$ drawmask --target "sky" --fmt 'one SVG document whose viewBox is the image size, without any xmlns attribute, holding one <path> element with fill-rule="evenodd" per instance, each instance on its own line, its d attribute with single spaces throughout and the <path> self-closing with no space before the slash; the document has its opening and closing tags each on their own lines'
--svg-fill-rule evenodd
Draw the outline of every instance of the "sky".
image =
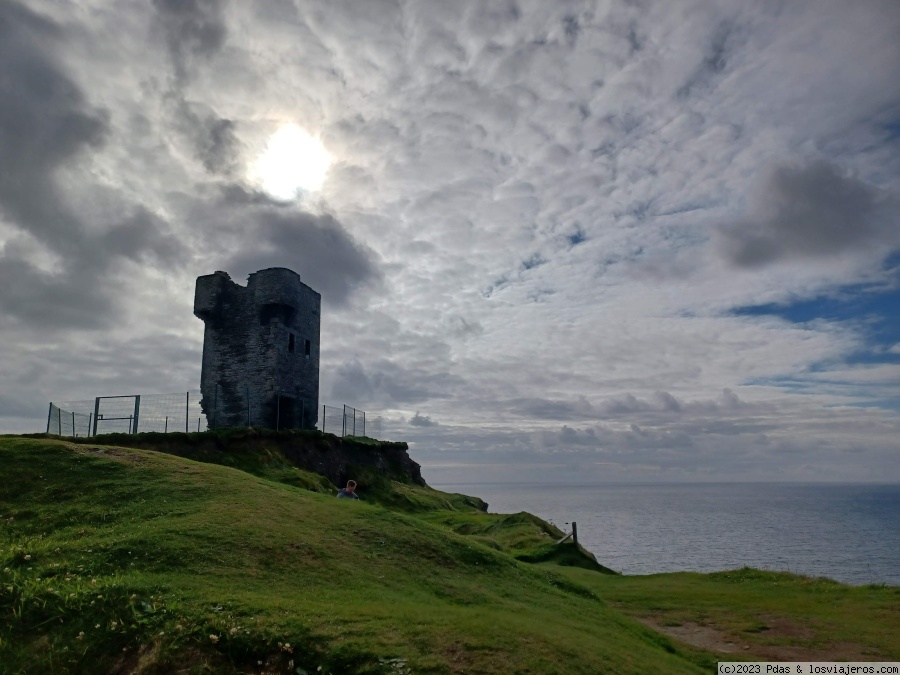
<svg viewBox="0 0 900 675">
<path fill-rule="evenodd" d="M 320 404 L 355 406 L 383 419 L 383 436 L 406 441 L 429 483 L 488 482 L 802 481 L 899 482 L 900 470 L 900 4 L 894 0 L 721 1 L 317 0 L 152 0 L 0 1 L 0 433 L 44 431 L 48 401 L 83 400 L 102 395 L 167 393 L 198 389 L 204 324 L 192 314 L 195 277 L 223 269 L 242 284 L 254 270 L 290 267 L 323 296 Z"/>
</svg>

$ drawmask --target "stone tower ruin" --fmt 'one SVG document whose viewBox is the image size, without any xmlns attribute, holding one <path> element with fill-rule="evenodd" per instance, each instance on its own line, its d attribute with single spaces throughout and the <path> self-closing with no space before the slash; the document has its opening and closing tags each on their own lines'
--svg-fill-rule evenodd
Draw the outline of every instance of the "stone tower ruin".
<svg viewBox="0 0 900 675">
<path fill-rule="evenodd" d="M 316 425 L 318 408 L 321 295 L 302 282 L 299 275 L 287 268 L 269 268 L 250 274 L 246 288 L 234 282 L 227 273 L 220 271 L 197 278 L 193 313 L 205 323 L 201 381 L 201 406 L 210 428 L 242 426 L 254 426 L 270 428 L 312 428 Z"/>
</svg>

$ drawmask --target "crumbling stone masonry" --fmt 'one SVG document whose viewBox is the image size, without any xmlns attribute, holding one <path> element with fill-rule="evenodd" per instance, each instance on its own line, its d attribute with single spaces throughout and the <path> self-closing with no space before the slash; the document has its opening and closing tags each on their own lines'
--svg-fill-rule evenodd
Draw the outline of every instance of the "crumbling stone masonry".
<svg viewBox="0 0 900 675">
<path fill-rule="evenodd" d="M 298 274 L 286 268 L 269 268 L 250 274 L 246 288 L 234 282 L 227 273 L 220 271 L 197 278 L 193 313 L 205 322 L 204 344 L 201 376 L 202 408 L 210 428 L 244 426 L 275 428 L 313 428 L 317 422 L 319 374 L 321 295 L 303 283 Z"/>
</svg>

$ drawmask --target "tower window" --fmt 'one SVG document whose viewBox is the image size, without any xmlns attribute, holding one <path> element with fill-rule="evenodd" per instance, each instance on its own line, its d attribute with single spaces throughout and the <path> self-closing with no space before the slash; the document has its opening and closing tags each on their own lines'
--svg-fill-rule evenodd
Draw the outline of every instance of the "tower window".
<svg viewBox="0 0 900 675">
<path fill-rule="evenodd" d="M 289 353 L 293 353 L 295 350 L 295 338 L 294 334 L 290 333 L 289 336 L 288 345 L 288 349 Z"/>
<path fill-rule="evenodd" d="M 310 340 L 306 339 L 305 341 L 304 339 L 304 354 L 306 358 L 309 358 L 311 353 L 311 345 Z"/>
</svg>

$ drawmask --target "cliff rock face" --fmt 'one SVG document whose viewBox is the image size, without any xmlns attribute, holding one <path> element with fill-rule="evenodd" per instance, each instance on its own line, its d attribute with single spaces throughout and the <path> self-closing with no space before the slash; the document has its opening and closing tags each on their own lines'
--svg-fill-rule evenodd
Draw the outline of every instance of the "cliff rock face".
<svg viewBox="0 0 900 675">
<path fill-rule="evenodd" d="M 340 488 L 350 479 L 358 478 L 353 475 L 353 468 L 359 468 L 372 470 L 390 479 L 422 485 L 426 484 L 421 475 L 421 466 L 409 457 L 407 444 L 403 442 L 399 443 L 381 442 L 376 446 L 331 436 L 332 441 L 324 447 L 319 444 L 293 443 L 285 444 L 281 449 L 285 456 L 299 467 L 323 475 Z"/>
<path fill-rule="evenodd" d="M 322 475 L 337 486 L 342 486 L 350 479 L 359 479 L 359 473 L 374 474 L 392 480 L 425 486 L 420 465 L 409 457 L 407 443 L 343 438 L 314 431 L 293 430 L 278 432 L 272 430 L 244 428 L 225 431 L 192 434 L 168 433 L 113 434 L 73 440 L 80 443 L 104 444 L 153 450 L 205 462 L 237 466 L 245 468 L 268 464 L 280 454 L 297 467 Z"/>
</svg>

